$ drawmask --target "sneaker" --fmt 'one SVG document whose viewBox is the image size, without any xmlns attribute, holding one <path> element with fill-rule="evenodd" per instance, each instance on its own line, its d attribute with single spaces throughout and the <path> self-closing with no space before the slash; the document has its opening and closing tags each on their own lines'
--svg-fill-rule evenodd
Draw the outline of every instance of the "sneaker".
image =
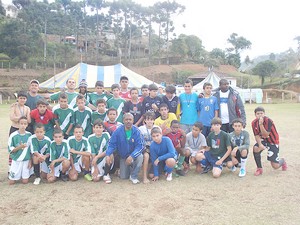
<svg viewBox="0 0 300 225">
<path fill-rule="evenodd" d="M 168 181 L 172 181 L 172 173 L 168 173 L 167 176 L 166 180 Z"/>
<path fill-rule="evenodd" d="M 262 175 L 263 171 L 263 169 L 261 168 L 257 168 L 256 173 L 255 171 L 254 176 L 257 176 Z"/>
<path fill-rule="evenodd" d="M 68 175 L 64 174 L 61 175 L 61 180 L 65 182 L 68 181 Z"/>
<path fill-rule="evenodd" d="M 103 176 L 103 181 L 107 184 L 113 183 L 112 182 L 112 181 L 109 174 Z"/>
<path fill-rule="evenodd" d="M 211 165 L 207 165 L 200 174 L 203 174 L 207 173 L 213 169 Z"/>
<path fill-rule="evenodd" d="M 92 177 L 90 173 L 88 173 L 84 175 L 84 178 L 88 181 L 92 181 L 93 180 Z"/>
<path fill-rule="evenodd" d="M 132 182 L 133 184 L 137 184 L 141 182 L 137 179 L 133 179 L 130 175 L 130 178 L 129 178 Z"/>
<path fill-rule="evenodd" d="M 39 185 L 41 180 L 40 176 L 39 178 L 38 176 L 37 179 L 36 177 L 33 183 L 35 185 Z"/>
<path fill-rule="evenodd" d="M 230 172 L 235 172 L 237 168 L 235 167 L 237 166 L 232 166 L 230 170 L 232 171 Z"/>
<path fill-rule="evenodd" d="M 285 159 L 282 165 L 282 171 L 286 171 L 288 167 L 286 162 Z"/>
<path fill-rule="evenodd" d="M 237 176 L 242 177 L 244 177 L 246 174 L 246 170 L 244 169 L 240 169 L 239 175 Z"/>
<path fill-rule="evenodd" d="M 176 174 L 178 174 L 180 176 L 185 176 L 185 172 L 183 170 L 179 169 L 177 171 L 176 169 Z"/>
</svg>

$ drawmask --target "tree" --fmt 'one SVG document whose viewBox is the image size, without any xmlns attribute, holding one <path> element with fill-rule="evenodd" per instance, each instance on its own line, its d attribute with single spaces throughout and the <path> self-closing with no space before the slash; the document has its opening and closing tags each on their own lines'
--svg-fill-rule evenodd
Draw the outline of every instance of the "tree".
<svg viewBox="0 0 300 225">
<path fill-rule="evenodd" d="M 296 40 L 298 45 L 297 51 L 298 53 L 298 59 L 300 62 L 300 36 L 298 36 L 293 39 Z"/>
<path fill-rule="evenodd" d="M 259 75 L 261 78 L 261 85 L 263 86 L 265 81 L 265 77 L 270 76 L 276 71 L 277 67 L 277 65 L 273 62 L 271 60 L 267 60 L 262 62 L 261 62 L 256 65 L 252 70 L 253 73 Z"/>
<path fill-rule="evenodd" d="M 214 59 L 216 59 L 219 63 L 220 64 L 225 64 L 226 57 L 225 53 L 222 49 L 216 48 L 214 48 L 209 54 L 209 58 Z"/>
</svg>

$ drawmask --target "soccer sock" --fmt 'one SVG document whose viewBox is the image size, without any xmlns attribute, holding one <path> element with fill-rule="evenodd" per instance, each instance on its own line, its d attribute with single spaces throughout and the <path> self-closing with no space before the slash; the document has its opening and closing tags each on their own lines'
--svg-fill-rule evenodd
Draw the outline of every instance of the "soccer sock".
<svg viewBox="0 0 300 225">
<path fill-rule="evenodd" d="M 34 173 L 37 178 L 40 177 L 40 164 L 38 163 L 39 164 L 34 164 Z"/>
<path fill-rule="evenodd" d="M 179 156 L 179 158 L 177 164 L 178 169 L 181 169 L 183 163 L 185 159 L 185 156 Z"/>
<path fill-rule="evenodd" d="M 282 166 L 285 161 L 282 157 L 279 161 L 279 165 Z"/>
<path fill-rule="evenodd" d="M 91 172 L 88 170 L 84 170 L 84 175 L 89 174 Z"/>
<path fill-rule="evenodd" d="M 110 170 L 110 164 L 109 166 L 106 162 L 104 169 L 104 175 L 105 175 L 109 174 Z"/>
<path fill-rule="evenodd" d="M 241 169 L 244 169 L 245 170 L 246 163 L 247 161 L 247 157 L 241 157 Z"/>
<path fill-rule="evenodd" d="M 172 173 L 173 168 L 171 168 L 166 165 L 165 165 L 164 169 L 168 174 L 171 173 Z"/>
<path fill-rule="evenodd" d="M 185 157 L 184 162 L 185 160 L 186 164 L 190 165 L 189 164 L 189 157 Z"/>
<path fill-rule="evenodd" d="M 261 157 L 261 151 L 259 152 L 253 152 L 255 161 L 257 166 L 257 168 L 262 168 Z"/>
</svg>

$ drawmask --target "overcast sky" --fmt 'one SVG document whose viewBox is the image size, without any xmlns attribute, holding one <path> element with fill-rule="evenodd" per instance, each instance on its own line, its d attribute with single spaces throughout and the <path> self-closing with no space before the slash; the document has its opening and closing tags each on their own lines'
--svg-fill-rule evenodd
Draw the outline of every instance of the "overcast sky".
<svg viewBox="0 0 300 225">
<path fill-rule="evenodd" d="M 249 55 L 251 59 L 260 55 L 274 53 L 279 53 L 289 49 L 291 46 L 295 51 L 298 43 L 293 39 L 297 36 L 300 36 L 300 15 L 299 11 L 300 7 L 300 1 L 296 0 L 278 0 L 274 1 L 268 0 L 177 0 L 175 1 L 187 7 L 184 13 L 174 18 L 176 28 L 175 33 L 178 35 L 182 33 L 189 35 L 196 35 L 201 39 L 205 49 L 209 51 L 215 48 L 225 49 L 227 46 L 227 38 L 234 32 L 252 42 L 252 48 L 243 53 L 242 57 Z M 145 6 L 152 5 L 159 0 L 132 0 Z M 11 2 L 11 0 L 2 0 L 3 3 Z M 182 24 L 186 24 L 184 29 Z"/>
</svg>

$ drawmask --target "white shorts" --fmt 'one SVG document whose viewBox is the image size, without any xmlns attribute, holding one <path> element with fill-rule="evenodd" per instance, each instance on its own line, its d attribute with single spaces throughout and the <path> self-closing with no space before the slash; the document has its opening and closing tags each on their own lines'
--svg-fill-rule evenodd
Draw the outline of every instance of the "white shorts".
<svg viewBox="0 0 300 225">
<path fill-rule="evenodd" d="M 199 150 L 195 150 L 188 147 L 188 148 L 185 149 L 190 151 L 190 155 L 191 157 L 195 157 L 198 151 Z"/>
<path fill-rule="evenodd" d="M 33 168 L 28 168 L 29 162 L 29 160 L 25 161 L 16 161 L 12 160 L 11 166 L 9 172 L 9 179 L 12 180 L 28 179 L 33 172 Z"/>
<path fill-rule="evenodd" d="M 84 168 L 84 166 L 82 162 L 82 156 L 79 157 L 81 158 L 79 158 L 77 163 L 74 163 L 74 166 L 77 172 L 79 173 L 83 170 L 81 169 Z"/>
<path fill-rule="evenodd" d="M 104 174 L 104 169 L 106 161 L 106 157 L 104 157 L 104 159 L 98 164 L 97 165 L 98 170 L 99 172 L 98 177 L 102 177 Z M 91 171 L 93 174 L 94 170 L 94 166 L 91 167 Z"/>
<path fill-rule="evenodd" d="M 51 171 L 50 170 L 46 162 L 45 161 L 41 163 L 40 164 L 41 171 L 47 174 Z"/>
</svg>

